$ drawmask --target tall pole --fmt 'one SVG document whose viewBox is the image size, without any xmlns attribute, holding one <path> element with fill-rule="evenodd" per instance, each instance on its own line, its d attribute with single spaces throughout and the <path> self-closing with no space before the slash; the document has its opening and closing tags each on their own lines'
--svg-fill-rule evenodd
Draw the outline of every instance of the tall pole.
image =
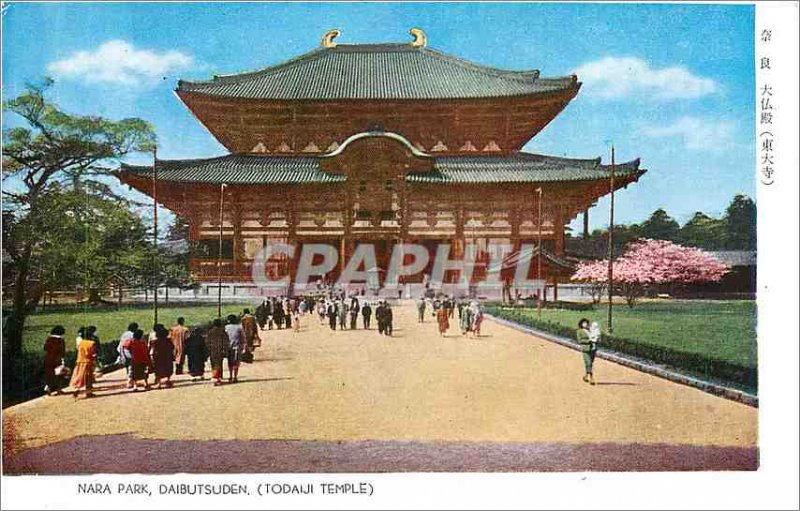
<svg viewBox="0 0 800 511">
<path fill-rule="evenodd" d="M 224 191 L 226 187 L 225 183 L 220 184 L 219 215 L 219 232 L 217 265 L 218 269 L 218 289 L 217 312 L 217 317 L 222 318 L 221 310 L 222 288 L 222 263 L 223 241 L 223 218 L 224 196 Z"/>
<path fill-rule="evenodd" d="M 538 243 L 537 266 L 537 280 L 542 281 L 542 268 L 541 264 L 542 258 L 542 200 L 543 196 L 541 187 L 537 187 L 536 191 L 538 195 Z M 537 313 L 538 317 L 541 317 L 542 303 L 546 289 L 546 284 L 541 288 L 537 302 Z"/>
<path fill-rule="evenodd" d="M 607 280 L 608 284 L 608 299 L 607 322 L 607 330 L 609 334 L 613 332 L 612 316 L 613 302 L 613 260 L 614 251 L 613 246 L 614 224 L 614 202 L 615 180 L 615 151 L 612 143 L 611 150 L 610 192 L 610 208 L 609 219 L 608 242 L 608 276 Z"/>
<path fill-rule="evenodd" d="M 153 151 L 152 193 L 153 199 L 153 243 L 155 259 L 154 260 L 154 285 L 153 324 L 158 324 L 158 294 L 159 281 L 158 246 L 158 209 L 157 180 L 157 150 L 154 146 Z"/>
</svg>

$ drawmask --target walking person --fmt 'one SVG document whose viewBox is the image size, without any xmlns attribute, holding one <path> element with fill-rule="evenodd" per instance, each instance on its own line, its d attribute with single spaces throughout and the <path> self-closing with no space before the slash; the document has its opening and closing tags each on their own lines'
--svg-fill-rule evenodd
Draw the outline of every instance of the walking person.
<svg viewBox="0 0 800 511">
<path fill-rule="evenodd" d="M 131 386 L 135 393 L 139 388 L 139 382 L 143 382 L 145 391 L 149 390 L 150 386 L 148 380 L 148 370 L 152 367 L 152 362 L 148 343 L 145 339 L 143 330 L 137 328 L 133 333 L 130 344 L 131 360 L 131 374 L 130 378 Z"/>
<path fill-rule="evenodd" d="M 472 320 L 471 329 L 474 337 L 476 338 L 480 337 L 480 332 L 483 319 L 484 316 L 481 308 L 479 302 L 473 302 L 471 314 L 472 314 Z"/>
<path fill-rule="evenodd" d="M 354 331 L 357 327 L 357 323 L 358 315 L 360 310 L 360 306 L 358 298 L 354 295 L 351 300 L 349 309 L 350 319 L 350 329 Z"/>
<path fill-rule="evenodd" d="M 170 328 L 168 336 L 173 345 L 174 349 L 175 375 L 179 375 L 183 374 L 183 368 L 185 360 L 185 343 L 189 336 L 189 330 L 185 325 L 185 319 L 182 317 L 178 317 L 175 324 Z"/>
<path fill-rule="evenodd" d="M 293 320 L 292 325 L 293 331 L 295 334 L 299 333 L 300 327 L 300 318 L 302 314 L 302 312 L 298 306 L 293 313 Z"/>
<path fill-rule="evenodd" d="M 290 329 L 292 325 L 291 324 L 293 311 L 292 306 L 293 302 L 286 298 L 283 302 L 284 319 L 286 328 Z"/>
<path fill-rule="evenodd" d="M 175 360 L 175 347 L 169 338 L 169 331 L 160 323 L 155 325 L 154 330 L 156 336 L 156 340 L 153 346 L 153 365 L 155 373 L 157 389 L 165 387 L 170 389 L 173 385 L 171 378 L 173 374 L 173 364 Z"/>
<path fill-rule="evenodd" d="M 375 316 L 379 335 L 383 335 L 385 328 L 385 310 L 383 301 L 379 301 L 377 306 L 375 310 Z"/>
<path fill-rule="evenodd" d="M 273 304 L 273 312 L 272 317 L 276 325 L 279 330 L 283 328 L 284 320 L 284 314 L 285 314 L 281 300 L 275 300 Z"/>
<path fill-rule="evenodd" d="M 230 346 L 230 341 L 220 318 L 216 318 L 213 322 L 212 326 L 206 334 L 205 341 L 212 370 L 212 378 L 216 387 L 222 384 L 222 365 Z"/>
<path fill-rule="evenodd" d="M 347 321 L 348 313 L 348 306 L 343 296 L 338 302 L 339 310 L 339 317 L 338 319 L 340 327 L 340 330 L 345 330 Z"/>
<path fill-rule="evenodd" d="M 393 315 L 392 310 L 388 302 L 384 300 L 384 335 L 391 336 L 393 332 Z"/>
<path fill-rule="evenodd" d="M 204 374 L 205 362 L 208 357 L 208 351 L 204 340 L 199 330 L 195 329 L 189 336 L 184 347 L 187 359 L 189 373 L 193 380 L 199 378 L 200 380 L 204 379 Z"/>
<path fill-rule="evenodd" d="M 323 325 L 325 320 L 327 307 L 324 299 L 320 298 L 318 301 L 317 306 L 317 313 L 319 318 L 320 324 L 321 325 Z"/>
<path fill-rule="evenodd" d="M 449 318 L 453 318 L 454 314 L 455 307 L 454 302 L 454 298 L 447 296 L 444 302 L 444 304 Z"/>
<path fill-rule="evenodd" d="M 139 323 L 133 322 L 128 325 L 127 329 L 120 337 L 117 348 L 118 354 L 118 364 L 125 367 L 128 380 L 127 388 L 133 388 L 132 367 L 132 357 L 130 349 L 135 331 L 139 329 L 138 324 Z"/>
<path fill-rule="evenodd" d="M 338 316 L 336 302 L 330 301 L 327 306 L 327 315 L 330 329 L 334 331 L 336 330 L 336 320 Z"/>
<path fill-rule="evenodd" d="M 596 353 L 596 343 L 592 342 L 590 331 L 589 332 L 590 324 L 589 319 L 583 318 L 578 322 L 578 328 L 576 334 L 577 340 L 581 347 L 583 357 L 585 372 L 583 379 L 583 381 L 595 386 L 596 383 L 593 374 L 593 364 Z"/>
<path fill-rule="evenodd" d="M 96 344 L 91 338 L 80 336 L 77 348 L 77 353 L 76 364 L 73 370 L 73 375 L 70 384 L 73 390 L 73 396 L 77 399 L 81 390 L 85 391 L 86 399 L 93 396 L 92 389 L 93 387 L 95 363 L 97 355 Z M 85 333 L 86 329 L 80 329 Z"/>
<path fill-rule="evenodd" d="M 276 305 L 274 297 L 265 301 L 264 306 L 265 304 L 265 311 L 264 313 L 266 317 L 268 329 L 271 330 L 273 329 L 274 315 L 275 315 Z"/>
<path fill-rule="evenodd" d="M 224 329 L 227 335 L 229 342 L 229 346 L 227 355 L 229 372 L 229 383 L 238 383 L 238 373 L 243 352 L 245 348 L 244 332 L 235 315 L 229 315 L 227 318 L 227 324 Z"/>
<path fill-rule="evenodd" d="M 424 296 L 420 296 L 417 302 L 418 322 L 420 323 L 424 322 L 424 317 L 427 305 L 427 303 Z"/>
<path fill-rule="evenodd" d="M 462 313 L 460 321 L 460 327 L 462 335 L 466 335 L 470 331 L 472 327 L 473 314 L 473 310 L 470 306 L 465 304 L 462 310 Z"/>
<path fill-rule="evenodd" d="M 255 310 L 255 315 L 259 328 L 263 330 L 266 326 L 267 318 L 266 306 L 267 300 L 263 299 L 261 304 L 258 305 Z"/>
<path fill-rule="evenodd" d="M 363 317 L 363 323 L 364 329 L 368 330 L 370 327 L 371 318 L 372 314 L 372 309 L 369 302 L 365 301 L 361 309 L 362 319 Z"/>
<path fill-rule="evenodd" d="M 260 340 L 258 338 L 258 327 L 256 317 L 251 314 L 249 308 L 244 308 L 241 320 L 241 325 L 244 333 L 246 349 L 251 352 L 260 344 Z"/>
<path fill-rule="evenodd" d="M 437 320 L 439 333 L 441 337 L 444 337 L 446 332 L 449 328 L 449 321 L 447 309 L 441 308 L 436 311 L 436 318 Z"/>
<path fill-rule="evenodd" d="M 45 385 L 45 392 L 49 395 L 58 395 L 62 394 L 63 379 L 61 375 L 56 373 L 63 364 L 63 359 L 65 355 L 65 327 L 58 325 L 51 330 L 50 334 L 45 341 L 43 347 L 45 354 L 43 364 Z"/>
</svg>

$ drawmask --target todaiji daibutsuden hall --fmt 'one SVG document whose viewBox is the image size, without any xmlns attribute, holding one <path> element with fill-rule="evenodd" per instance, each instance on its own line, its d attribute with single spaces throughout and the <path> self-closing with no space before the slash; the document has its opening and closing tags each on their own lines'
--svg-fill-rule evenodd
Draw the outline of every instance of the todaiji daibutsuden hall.
<svg viewBox="0 0 800 511">
<path fill-rule="evenodd" d="M 337 44 L 338 31 L 326 32 L 318 49 L 283 63 L 252 72 L 214 77 L 207 81 L 178 81 L 176 94 L 198 120 L 230 153 L 213 158 L 155 161 L 155 166 L 122 165 L 117 176 L 126 184 L 152 197 L 188 222 L 192 242 L 191 269 L 196 279 L 212 287 L 220 277 L 229 292 L 243 294 L 254 287 L 251 276 L 254 255 L 268 243 L 287 242 L 299 248 L 311 242 L 335 245 L 342 261 L 327 276 L 334 281 L 359 243 L 374 244 L 379 272 L 384 273 L 394 246 L 412 242 L 430 247 L 432 258 L 438 244 L 451 243 L 451 259 L 463 257 L 465 245 L 473 243 L 479 248 L 472 279 L 485 274 L 490 256 L 480 249 L 491 243 L 508 243 L 518 252 L 522 244 L 542 242 L 542 276 L 534 263 L 530 276 L 555 281 L 569 277 L 573 266 L 564 256 L 565 226 L 610 191 L 610 167 L 599 159 L 575 159 L 523 152 L 522 148 L 575 98 L 581 86 L 577 76 L 545 78 L 537 70 L 507 71 L 473 63 L 429 48 L 423 31 L 412 28 L 413 42 L 384 44 Z M 624 188 L 644 174 L 637 160 L 614 165 L 614 189 Z M 270 277 L 293 276 L 297 259 L 278 256 L 267 260 L 266 271 Z M 420 284 L 428 269 L 402 279 L 401 284 Z M 221 269 L 219 255 L 220 231 L 223 239 Z"/>
</svg>

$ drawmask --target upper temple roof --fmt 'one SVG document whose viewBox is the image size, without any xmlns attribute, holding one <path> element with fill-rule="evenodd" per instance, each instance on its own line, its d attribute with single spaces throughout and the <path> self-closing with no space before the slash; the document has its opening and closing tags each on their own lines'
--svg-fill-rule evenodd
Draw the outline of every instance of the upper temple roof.
<svg viewBox="0 0 800 511">
<path fill-rule="evenodd" d="M 221 97 L 280 100 L 392 99 L 447 99 L 504 97 L 563 91 L 578 88 L 577 77 L 539 78 L 539 70 L 521 71 L 509 71 L 476 64 L 426 47 L 407 44 L 366 44 L 323 47 L 283 63 L 252 72 L 213 77 L 210 81 L 179 81 L 177 90 Z"/>
</svg>

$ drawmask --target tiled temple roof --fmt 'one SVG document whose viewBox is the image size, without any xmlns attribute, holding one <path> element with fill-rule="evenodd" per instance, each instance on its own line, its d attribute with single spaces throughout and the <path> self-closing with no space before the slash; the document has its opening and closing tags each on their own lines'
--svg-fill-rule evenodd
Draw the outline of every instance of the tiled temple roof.
<svg viewBox="0 0 800 511">
<path fill-rule="evenodd" d="M 538 70 L 526 71 L 508 71 L 480 65 L 425 47 L 415 47 L 408 44 L 368 44 L 364 45 L 340 45 L 330 48 L 321 48 L 280 64 L 252 72 L 214 77 L 208 81 L 179 81 L 177 90 L 225 97 L 278 100 L 391 99 L 448 99 L 515 96 L 562 91 L 579 87 L 576 77 L 540 78 Z"/>
<path fill-rule="evenodd" d="M 495 156 L 443 157 L 435 158 L 432 170 L 427 172 L 409 172 L 406 176 L 406 181 L 412 183 L 443 184 L 487 184 L 586 181 L 608 179 L 611 166 L 601 164 L 600 159 L 572 159 L 526 153 L 517 153 L 510 156 Z M 191 183 L 263 184 L 309 184 L 343 182 L 346 177 L 325 172 L 319 165 L 320 157 L 291 157 L 256 155 L 238 155 L 232 154 L 214 158 L 186 160 L 157 160 L 157 176 L 160 181 Z M 616 165 L 614 174 L 621 178 L 631 177 L 636 179 L 646 171 L 639 168 L 639 159 Z M 152 166 L 121 165 L 120 173 L 147 176 L 152 176 Z"/>
</svg>

